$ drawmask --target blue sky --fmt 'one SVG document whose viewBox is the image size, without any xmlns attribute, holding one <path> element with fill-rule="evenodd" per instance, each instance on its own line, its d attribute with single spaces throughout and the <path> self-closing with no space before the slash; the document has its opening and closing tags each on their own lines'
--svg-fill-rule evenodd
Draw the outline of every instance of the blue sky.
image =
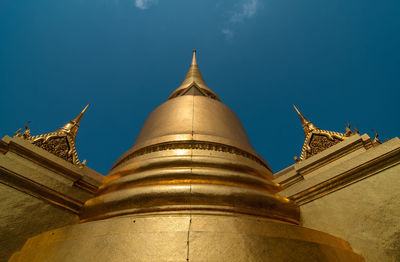
<svg viewBox="0 0 400 262">
<path fill-rule="evenodd" d="M 157 106 L 165 101 L 171 92 L 179 86 L 190 64 L 192 49 L 197 49 L 199 66 L 207 84 L 240 118 L 254 147 L 270 164 L 275 172 L 293 164 L 293 155 L 299 155 L 304 139 L 300 122 L 291 104 L 295 103 L 305 116 L 322 129 L 344 132 L 346 120 L 363 132 L 374 136 L 370 129 L 376 129 L 381 137 L 392 138 L 400 134 L 399 108 L 400 66 L 400 0 L 377 1 L 367 0 L 237 0 L 233 1 L 189 0 L 72 0 L 64 1 L 44 0 L 30 1 L 0 0 L 0 136 L 11 135 L 29 119 L 32 135 L 53 131 L 76 116 L 88 102 L 91 106 L 82 120 L 77 139 L 78 154 L 81 160 L 86 159 L 89 167 L 106 174 L 115 160 L 130 147 L 148 114 Z"/>
</svg>

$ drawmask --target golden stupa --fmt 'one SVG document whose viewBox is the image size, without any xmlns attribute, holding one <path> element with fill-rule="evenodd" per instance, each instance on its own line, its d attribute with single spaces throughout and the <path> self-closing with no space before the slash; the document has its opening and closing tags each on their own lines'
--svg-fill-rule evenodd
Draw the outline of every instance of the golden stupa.
<svg viewBox="0 0 400 262">
<path fill-rule="evenodd" d="M 238 117 L 231 111 L 205 83 L 200 73 L 194 51 L 191 66 L 181 86 L 172 93 L 166 102 L 155 109 L 146 120 L 132 148 L 116 161 L 94 198 L 87 201 L 81 210 L 81 223 L 50 231 L 29 239 L 21 250 L 13 255 L 10 261 L 52 262 L 99 261 L 105 262 L 150 261 L 345 261 L 364 261 L 361 257 L 352 251 L 347 242 L 322 232 L 302 227 L 299 208 L 294 202 L 277 194 L 283 188 L 272 181 L 274 177 L 268 164 L 253 148 Z"/>
</svg>

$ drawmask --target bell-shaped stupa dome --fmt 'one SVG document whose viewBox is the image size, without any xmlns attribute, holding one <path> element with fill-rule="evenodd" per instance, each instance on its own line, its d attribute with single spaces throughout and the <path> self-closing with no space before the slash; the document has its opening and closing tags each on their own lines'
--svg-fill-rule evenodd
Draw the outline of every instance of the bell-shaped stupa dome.
<svg viewBox="0 0 400 262">
<path fill-rule="evenodd" d="M 274 194 L 280 190 L 279 185 L 272 182 L 272 172 L 268 164 L 253 148 L 239 119 L 232 110 L 221 102 L 218 97 L 205 83 L 199 69 L 194 51 L 191 66 L 181 86 L 172 93 L 167 101 L 158 107 L 150 114 L 138 135 L 132 148 L 118 159 L 105 179 L 105 183 L 100 189 L 98 196 L 87 202 L 83 210 L 83 219 L 90 220 L 135 213 L 162 212 L 170 211 L 185 212 L 192 210 L 210 210 L 214 211 L 258 215 L 298 224 L 299 214 L 298 208 L 290 201 Z"/>
</svg>

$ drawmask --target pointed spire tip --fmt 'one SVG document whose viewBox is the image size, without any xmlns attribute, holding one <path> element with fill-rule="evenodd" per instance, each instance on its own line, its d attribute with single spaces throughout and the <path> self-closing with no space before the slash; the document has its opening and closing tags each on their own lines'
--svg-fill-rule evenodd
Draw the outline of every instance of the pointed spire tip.
<svg viewBox="0 0 400 262">
<path fill-rule="evenodd" d="M 82 111 L 82 113 L 85 113 L 87 109 L 90 105 L 91 104 L 87 104 L 86 106 Z"/>
<path fill-rule="evenodd" d="M 87 104 L 84 109 L 83 109 L 81 113 L 77 114 L 79 115 L 72 121 L 75 121 L 76 124 L 79 125 L 79 123 L 85 113 L 87 109 L 90 105 L 91 104 Z"/>
<path fill-rule="evenodd" d="M 197 63 L 196 54 L 197 51 L 194 48 L 193 52 L 193 56 L 191 64 L 187 73 L 181 85 L 170 95 L 168 99 L 171 99 L 184 94 L 183 90 L 185 90 L 191 87 L 195 84 L 197 88 L 198 88 L 205 92 L 205 94 L 204 95 L 216 100 L 221 101 L 218 97 L 212 90 L 208 88 L 201 74 Z"/>
<path fill-rule="evenodd" d="M 294 104 L 292 104 L 296 112 L 300 115 L 301 114 L 297 108 Z"/>
<path fill-rule="evenodd" d="M 193 57 L 191 65 L 197 65 L 196 53 L 196 49 L 194 49 L 193 52 Z"/>
<path fill-rule="evenodd" d="M 308 133 L 314 130 L 319 129 L 315 126 L 308 120 L 303 116 L 294 104 L 293 105 L 293 106 L 297 113 L 299 117 L 301 122 L 302 122 L 303 129 L 305 134 L 306 137 Z"/>
</svg>

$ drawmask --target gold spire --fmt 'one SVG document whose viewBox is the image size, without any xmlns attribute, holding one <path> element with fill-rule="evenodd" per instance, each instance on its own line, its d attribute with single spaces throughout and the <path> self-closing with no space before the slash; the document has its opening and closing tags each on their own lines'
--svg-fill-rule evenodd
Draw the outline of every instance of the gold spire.
<svg viewBox="0 0 400 262">
<path fill-rule="evenodd" d="M 62 127 L 61 128 L 60 127 L 58 131 L 62 131 L 67 133 L 73 137 L 74 141 L 79 127 L 79 124 L 82 118 L 90 104 L 88 104 L 82 111 L 82 112 L 78 114 L 78 116 Z"/>
<path fill-rule="evenodd" d="M 293 105 L 293 106 L 299 116 L 302 123 L 303 129 L 305 134 L 305 138 L 311 132 L 318 129 L 316 126 L 315 126 L 303 116 L 294 104 Z"/>
<path fill-rule="evenodd" d="M 200 90 L 204 95 L 204 96 L 211 97 L 211 98 L 219 100 L 218 96 L 210 89 L 209 89 L 204 80 L 199 69 L 196 56 L 196 50 L 193 50 L 193 56 L 192 60 L 191 65 L 182 83 L 169 97 L 169 99 L 171 99 L 184 94 L 187 92 L 184 92 L 194 86 Z"/>
<path fill-rule="evenodd" d="M 193 52 L 193 56 L 191 65 L 193 66 L 197 66 L 196 51 L 194 48 Z"/>
<path fill-rule="evenodd" d="M 76 136 L 79 126 L 79 124 L 89 105 L 88 104 L 77 117 L 72 120 L 66 124 L 62 127 L 53 132 L 45 134 L 34 136 L 30 136 L 30 131 L 26 124 L 25 129 L 26 129 L 23 133 L 19 133 L 20 129 L 15 133 L 15 137 L 20 137 L 39 147 L 72 163 L 78 165 L 82 165 L 79 160 L 76 150 L 75 144 Z"/>
</svg>

